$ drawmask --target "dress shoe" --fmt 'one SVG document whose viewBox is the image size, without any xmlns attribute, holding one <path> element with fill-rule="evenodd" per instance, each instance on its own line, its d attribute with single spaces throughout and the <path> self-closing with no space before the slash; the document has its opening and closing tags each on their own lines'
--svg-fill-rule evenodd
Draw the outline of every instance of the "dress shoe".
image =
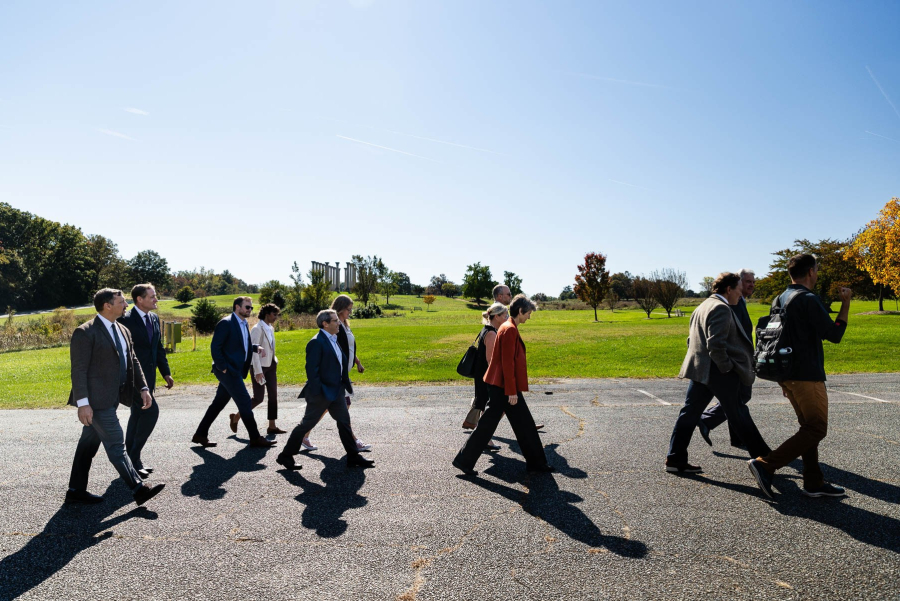
<svg viewBox="0 0 900 601">
<path fill-rule="evenodd" d="M 536 424 L 536 430 L 540 430 L 544 429 L 545 425 L 542 423 L 540 424 Z"/>
<path fill-rule="evenodd" d="M 274 428 L 267 428 L 267 433 L 270 434 L 283 434 L 287 432 L 277 427 Z"/>
<path fill-rule="evenodd" d="M 318 447 L 312 443 L 308 437 L 307 437 L 302 440 L 301 445 L 302 448 L 309 451 L 314 451 L 318 449 Z"/>
<path fill-rule="evenodd" d="M 463 472 L 464 475 L 469 476 L 475 476 L 479 473 L 477 471 L 471 468 L 464 467 L 459 461 L 457 457 L 452 461 L 452 465 L 458 469 Z"/>
<path fill-rule="evenodd" d="M 474 430 L 478 424 L 474 424 L 470 422 L 464 420 L 462 427 L 463 429 Z"/>
<path fill-rule="evenodd" d="M 210 440 L 206 437 L 201 437 L 195 434 L 192 438 L 192 442 L 200 445 L 204 447 L 204 448 L 215 447 L 217 446 L 217 443 L 208 441 Z"/>
<path fill-rule="evenodd" d="M 820 497 L 824 496 L 833 497 L 842 497 L 847 495 L 844 488 L 830 484 L 826 482 L 816 489 L 801 488 L 801 493 L 808 497 Z"/>
<path fill-rule="evenodd" d="M 748 467 L 755 478 L 760 489 L 769 499 L 774 500 L 774 496 L 772 487 L 773 475 L 764 466 L 762 462 L 757 459 L 752 459 L 748 461 Z"/>
<path fill-rule="evenodd" d="M 276 457 L 276 462 L 284 468 L 288 470 L 294 471 L 302 469 L 301 465 L 295 463 L 292 456 L 288 455 L 280 454 Z"/>
<path fill-rule="evenodd" d="M 678 463 L 671 463 L 667 460 L 665 464 L 665 471 L 669 473 L 699 473 L 703 471 L 701 467 L 689 464 L 688 462 Z"/>
<path fill-rule="evenodd" d="M 105 499 L 101 496 L 92 494 L 86 491 L 78 491 L 69 489 L 66 493 L 65 498 L 65 503 L 82 504 L 96 504 L 101 502 Z"/>
<path fill-rule="evenodd" d="M 146 471 L 150 474 L 154 473 L 154 468 L 143 464 L 142 469 Z"/>
<path fill-rule="evenodd" d="M 497 444 L 490 441 L 486 444 L 485 449 L 491 451 L 497 451 L 501 450 L 501 445 Z"/>
<path fill-rule="evenodd" d="M 145 479 L 149 478 L 149 477 L 151 473 L 150 471 L 144 468 L 139 468 L 135 470 L 142 480 Z"/>
<path fill-rule="evenodd" d="M 277 444 L 277 441 L 269 440 L 261 436 L 260 436 L 250 441 L 249 446 L 252 447 L 266 448 L 271 447 Z"/>
<path fill-rule="evenodd" d="M 704 424 L 700 421 L 697 426 L 698 429 L 701 436 L 707 444 L 711 447 L 713 446 L 709 435 L 710 431 L 709 427 Z"/>
<path fill-rule="evenodd" d="M 231 431 L 236 434 L 237 432 L 238 424 L 240 420 L 240 414 L 229 414 L 229 423 Z"/>
<path fill-rule="evenodd" d="M 144 504 L 163 490 L 166 485 L 161 483 L 150 487 L 143 484 L 133 495 L 136 504 L 140 506 Z"/>
<path fill-rule="evenodd" d="M 375 466 L 375 462 L 372 460 L 366 459 L 358 454 L 354 457 L 348 457 L 347 462 L 347 467 L 352 467 L 369 468 Z"/>
<path fill-rule="evenodd" d="M 527 472 L 532 473 L 551 473 L 556 471 L 555 467 L 547 465 L 539 466 L 534 467 L 528 466 L 527 468 Z"/>
</svg>

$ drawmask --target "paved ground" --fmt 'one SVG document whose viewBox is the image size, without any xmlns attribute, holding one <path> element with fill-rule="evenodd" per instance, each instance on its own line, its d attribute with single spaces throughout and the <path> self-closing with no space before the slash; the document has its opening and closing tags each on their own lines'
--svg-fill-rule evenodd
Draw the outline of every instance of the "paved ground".
<svg viewBox="0 0 900 601">
<path fill-rule="evenodd" d="M 526 399 L 536 417 L 547 424 L 543 439 L 555 475 L 529 477 L 506 421 L 497 432 L 503 451 L 482 457 L 478 479 L 461 479 L 448 463 L 467 435 L 460 428 L 470 389 L 449 386 L 362 388 L 351 410 L 356 432 L 374 445 L 375 470 L 346 470 L 335 427 L 324 423 L 313 434 L 321 450 L 302 458 L 302 472 L 278 472 L 274 452 L 251 449 L 229 432 L 225 415 L 213 427 L 216 449 L 204 450 L 187 442 L 213 392 L 211 388 L 176 389 L 159 394 L 164 413 L 145 457 L 169 487 L 145 508 L 137 508 L 101 452 L 93 467 L 91 491 L 107 495 L 104 504 L 92 507 L 63 507 L 62 500 L 78 430 L 73 410 L 5 411 L 0 427 L 0 598 L 42 599 L 480 599 L 898 599 L 900 593 L 900 379 L 898 375 L 835 376 L 830 382 L 832 428 L 820 452 L 827 478 L 848 488 L 847 499 L 808 499 L 800 495 L 797 467 L 787 468 L 775 483 L 781 494 L 773 504 L 763 501 L 741 455 L 732 453 L 724 426 L 713 433 L 713 450 L 695 435 L 690 459 L 706 468 L 702 477 L 678 477 L 662 472 L 665 449 L 686 385 L 677 380 L 629 380 L 559 381 L 535 387 Z M 755 388 L 752 412 L 764 436 L 773 446 L 795 432 L 793 411 L 774 387 L 764 382 Z M 283 427 L 297 423 L 302 407 L 288 388 L 281 410 Z"/>
</svg>

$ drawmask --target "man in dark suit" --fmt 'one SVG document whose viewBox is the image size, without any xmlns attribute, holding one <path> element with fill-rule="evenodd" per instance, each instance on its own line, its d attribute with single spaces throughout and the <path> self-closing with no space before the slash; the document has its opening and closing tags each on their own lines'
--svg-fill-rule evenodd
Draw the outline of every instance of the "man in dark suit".
<svg viewBox="0 0 900 601">
<path fill-rule="evenodd" d="M 129 331 L 117 323 L 128 305 L 120 290 L 102 289 L 94 295 L 94 305 L 98 313 L 96 317 L 78 327 L 73 333 L 70 345 L 71 375 L 72 387 L 68 404 L 78 407 L 78 418 L 83 427 L 74 458 L 66 499 L 68 503 L 100 503 L 104 497 L 87 492 L 88 475 L 93 459 L 102 442 L 109 459 L 132 492 L 136 503 L 142 505 L 162 490 L 165 484 L 147 487 L 134 468 L 126 452 L 124 437 L 116 412 L 119 402 L 130 407 L 138 396 L 144 411 L 152 405 L 152 399 L 139 362 L 135 355 Z"/>
<path fill-rule="evenodd" d="M 751 297 L 755 289 L 755 273 L 748 269 L 742 269 L 739 273 L 742 286 L 742 295 L 736 304 L 731 307 L 744 330 L 752 342 L 754 329 L 747 307 L 746 300 Z M 704 412 L 698 425 L 701 436 L 708 445 L 713 446 L 709 435 L 711 430 L 727 420 L 722 404 L 718 403 L 711 408 Z M 741 383 L 739 394 L 739 399 L 742 404 L 746 405 L 752 397 L 752 386 Z M 746 449 L 746 446 L 729 423 L 730 446 L 741 449 Z"/>
<path fill-rule="evenodd" d="M 233 313 L 219 321 L 216 326 L 210 346 L 213 361 L 212 372 L 220 382 L 215 396 L 198 427 L 191 441 L 206 447 L 214 447 L 217 443 L 209 442 L 208 435 L 211 424 L 230 400 L 234 399 L 250 438 L 250 446 L 259 447 L 270 447 L 276 443 L 265 438 L 260 435 L 252 410 L 252 401 L 244 382 L 249 372 L 253 353 L 260 352 L 258 345 L 253 345 L 250 340 L 248 325 L 246 321 L 252 313 L 253 306 L 251 297 L 241 296 L 233 300 Z"/>
<path fill-rule="evenodd" d="M 688 445 L 703 412 L 715 395 L 724 410 L 728 421 L 742 441 L 746 443 L 751 457 L 766 455 L 769 449 L 755 425 L 746 406 L 739 401 L 740 384 L 751 386 L 755 379 L 752 363 L 752 343 L 730 307 L 738 302 L 742 288 L 740 277 L 734 273 L 721 273 L 714 283 L 714 294 L 695 309 L 691 316 L 688 350 L 678 377 L 690 379 L 685 402 L 675 423 L 665 464 L 666 471 L 673 473 L 695 473 L 703 470 L 699 467 L 688 463 Z"/>
<path fill-rule="evenodd" d="M 372 467 L 375 461 L 364 459 L 358 451 L 351 427 L 351 422 L 344 394 L 345 389 L 352 394 L 352 385 L 348 373 L 349 359 L 338 345 L 337 336 L 340 324 L 337 312 L 329 309 L 318 312 L 316 320 L 320 331 L 306 345 L 306 366 L 307 382 L 299 396 L 307 401 L 305 413 L 301 422 L 292 432 L 283 450 L 275 461 L 289 470 L 298 470 L 302 467 L 295 463 L 293 456 L 299 453 L 303 436 L 314 427 L 326 409 L 336 421 L 341 441 L 347 454 L 347 466 Z"/>
<path fill-rule="evenodd" d="M 152 406 L 144 410 L 133 403 L 125 435 L 126 450 L 134 467 L 142 478 L 146 479 L 155 470 L 151 467 L 144 465 L 141 458 L 141 452 L 154 429 L 159 417 L 159 408 L 154 396 L 157 368 L 166 382 L 166 388 L 171 389 L 174 384 L 163 345 L 159 317 L 150 312 L 157 309 L 158 299 L 154 286 L 150 284 L 138 284 L 132 288 L 131 293 L 135 306 L 124 314 L 118 321 L 130 331 L 135 353 L 143 371 L 152 401 Z"/>
</svg>

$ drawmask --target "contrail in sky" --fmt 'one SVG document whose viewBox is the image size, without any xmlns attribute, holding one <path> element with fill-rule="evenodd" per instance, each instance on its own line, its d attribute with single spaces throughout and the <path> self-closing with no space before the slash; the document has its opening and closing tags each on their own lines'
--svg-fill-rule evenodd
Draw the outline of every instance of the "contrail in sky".
<svg viewBox="0 0 900 601">
<path fill-rule="evenodd" d="M 345 124 L 357 127 L 361 127 L 377 131 L 382 131 L 390 133 L 433 142 L 471 150 L 503 156 L 509 156 L 502 153 L 486 149 L 456 143 L 447 141 L 430 138 L 393 130 L 385 129 L 367 125 L 354 124 L 346 121 L 320 116 L 318 118 Z"/>
<path fill-rule="evenodd" d="M 565 72 L 569 75 L 590 79 L 637 86 L 659 88 L 668 88 L 668 86 L 657 84 L 612 78 L 608 77 L 597 76 L 589 74 L 576 72 Z"/>
<path fill-rule="evenodd" d="M 135 139 L 122 133 L 111 130 L 105 129 L 98 129 L 97 131 L 106 135 L 120 138 L 133 141 L 137 141 Z"/>
<path fill-rule="evenodd" d="M 888 96 L 874 75 L 871 69 L 867 65 L 866 67 L 867 71 L 875 84 L 895 113 L 900 119 L 900 112 Z"/>
<path fill-rule="evenodd" d="M 378 145 L 368 142 L 352 138 L 337 134 L 337 137 L 346 140 L 390 151 L 414 157 L 426 160 L 433 162 L 439 163 L 441 162 L 430 158 L 387 147 Z"/>
<path fill-rule="evenodd" d="M 866 130 L 865 129 L 865 133 L 892 141 L 900 144 L 900 140 L 898 140 L 879 134 Z"/>
<path fill-rule="evenodd" d="M 124 108 L 123 110 L 130 113 L 142 116 L 149 116 L 149 112 L 136 108 Z"/>
</svg>

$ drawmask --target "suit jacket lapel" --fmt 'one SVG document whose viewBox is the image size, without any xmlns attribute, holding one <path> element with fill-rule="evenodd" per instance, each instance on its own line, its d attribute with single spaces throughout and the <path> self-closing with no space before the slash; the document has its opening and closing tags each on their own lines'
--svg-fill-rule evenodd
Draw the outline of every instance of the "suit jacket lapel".
<svg viewBox="0 0 900 601">
<path fill-rule="evenodd" d="M 98 315 L 94 320 L 94 324 L 102 331 L 103 335 L 108 343 L 118 355 L 118 350 L 110 332 L 107 328 L 104 322 L 103 322 Z"/>
</svg>

